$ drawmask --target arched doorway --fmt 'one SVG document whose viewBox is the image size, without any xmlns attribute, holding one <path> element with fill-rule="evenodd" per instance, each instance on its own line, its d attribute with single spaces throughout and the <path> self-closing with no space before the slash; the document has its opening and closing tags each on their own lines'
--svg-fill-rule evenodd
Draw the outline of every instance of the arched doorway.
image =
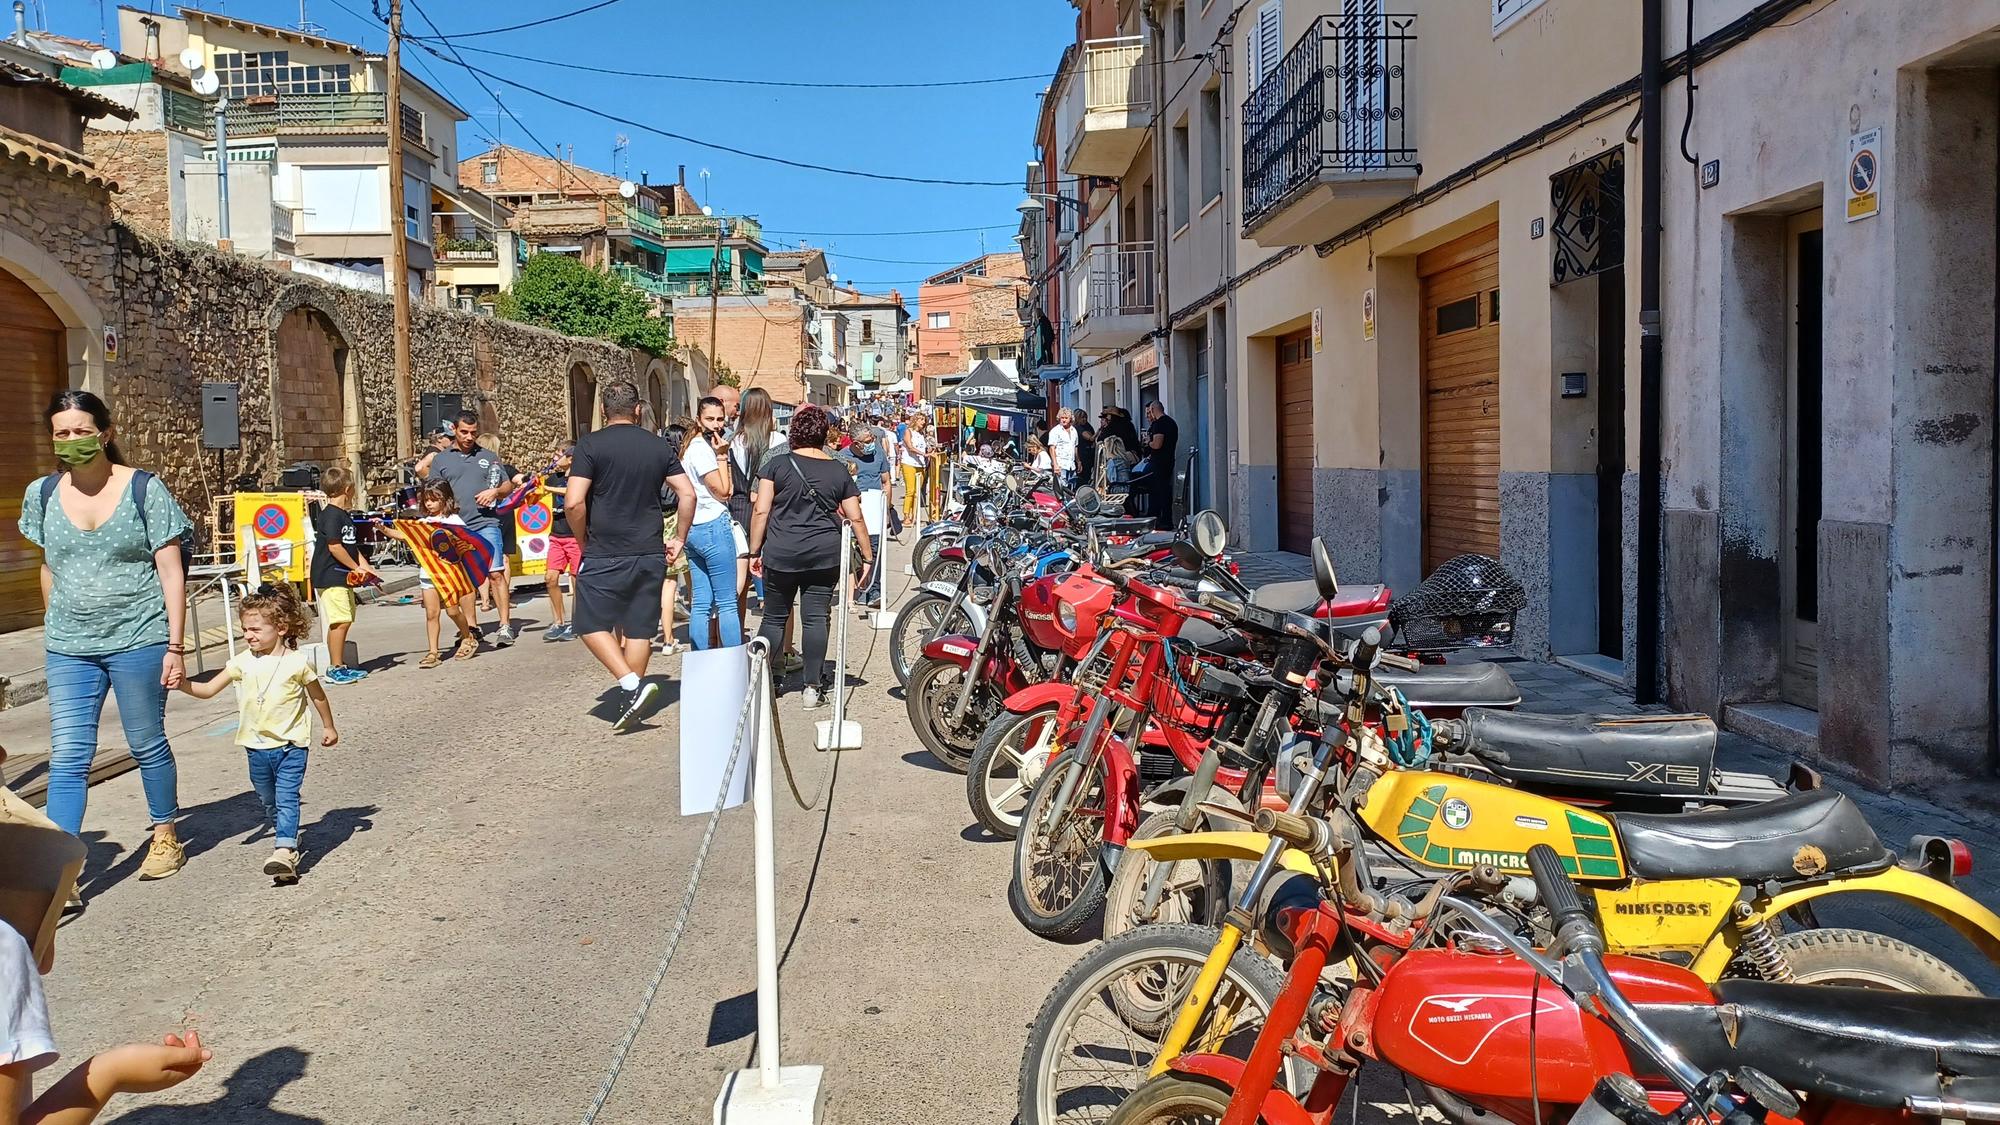
<svg viewBox="0 0 2000 1125">
<path fill-rule="evenodd" d="M 280 322 L 277 335 L 278 376 L 275 393 L 282 448 L 288 463 L 309 463 L 324 467 L 343 462 L 360 482 L 366 480 L 362 461 L 363 422 L 358 383 L 349 360 L 349 349 L 337 329 L 323 313 L 304 305 L 289 310 Z"/>
<path fill-rule="evenodd" d="M 579 361 L 571 366 L 568 377 L 570 416 L 570 437 L 575 440 L 595 428 L 596 406 L 596 390 L 594 373 L 588 364 Z"/>
<path fill-rule="evenodd" d="M 0 405 L 0 515 L 0 632 L 39 624 L 42 616 L 39 576 L 41 553 L 19 533 L 22 499 L 30 482 L 56 468 L 42 414 L 52 396 L 69 385 L 67 325 L 26 282 L 0 268 Z"/>
</svg>

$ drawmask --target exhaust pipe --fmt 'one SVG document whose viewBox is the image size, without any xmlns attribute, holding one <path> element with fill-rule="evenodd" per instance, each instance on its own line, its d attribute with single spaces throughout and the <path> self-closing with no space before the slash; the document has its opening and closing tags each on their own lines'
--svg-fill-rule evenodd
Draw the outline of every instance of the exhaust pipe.
<svg viewBox="0 0 2000 1125">
<path fill-rule="evenodd" d="M 14 0 L 13 8 L 14 22 L 15 27 L 12 41 L 18 45 L 27 46 L 26 10 L 24 0 Z"/>
</svg>

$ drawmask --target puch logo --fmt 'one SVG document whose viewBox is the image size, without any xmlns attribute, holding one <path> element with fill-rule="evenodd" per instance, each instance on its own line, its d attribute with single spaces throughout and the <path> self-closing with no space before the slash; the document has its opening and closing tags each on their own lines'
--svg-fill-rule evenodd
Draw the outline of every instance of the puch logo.
<svg viewBox="0 0 2000 1125">
<path fill-rule="evenodd" d="M 1481 864 L 1489 864 L 1504 870 L 1525 871 L 1529 870 L 1524 853 L 1460 849 L 1454 852 L 1454 866 L 1469 867 Z"/>
<path fill-rule="evenodd" d="M 1615 904 L 1614 911 L 1617 915 L 1638 916 L 1703 917 L 1712 915 L 1712 905 L 1705 902 L 1620 902 Z"/>
<path fill-rule="evenodd" d="M 1628 761 L 1627 765 L 1631 771 L 1626 781 L 1683 786 L 1698 786 L 1701 782 L 1701 772 L 1698 766 L 1675 765 L 1664 763 L 1644 763 Z"/>
</svg>

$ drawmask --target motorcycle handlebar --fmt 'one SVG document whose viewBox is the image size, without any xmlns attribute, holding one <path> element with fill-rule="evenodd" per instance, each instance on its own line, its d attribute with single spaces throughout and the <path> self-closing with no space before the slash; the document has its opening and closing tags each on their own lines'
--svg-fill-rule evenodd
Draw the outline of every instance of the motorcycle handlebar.
<svg viewBox="0 0 2000 1125">
<path fill-rule="evenodd" d="M 1371 626 L 1365 630 L 1355 644 L 1352 653 L 1352 665 L 1357 671 L 1366 672 L 1374 667 L 1379 656 L 1382 639 L 1381 631 L 1377 627 Z"/>
<path fill-rule="evenodd" d="M 1559 936 L 1574 926 L 1591 927 L 1590 917 L 1558 854 L 1548 845 L 1539 843 L 1532 846 L 1525 855 L 1539 897 L 1551 913 L 1555 931 Z"/>
<path fill-rule="evenodd" d="M 1321 822 L 1307 816 L 1263 808 L 1255 815 L 1253 826 L 1258 832 L 1278 838 L 1295 848 L 1317 851 L 1321 840 Z"/>
</svg>

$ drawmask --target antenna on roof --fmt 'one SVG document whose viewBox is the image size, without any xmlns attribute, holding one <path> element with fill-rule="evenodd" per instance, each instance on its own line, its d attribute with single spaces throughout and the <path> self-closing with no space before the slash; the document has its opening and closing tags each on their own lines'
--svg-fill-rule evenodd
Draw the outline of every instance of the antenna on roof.
<svg viewBox="0 0 2000 1125">
<path fill-rule="evenodd" d="M 310 20 L 307 11 L 307 0 L 300 0 L 299 7 L 299 21 L 297 28 L 301 33 L 312 35 L 322 35 L 325 30 L 324 26 L 315 23 Z"/>
</svg>

